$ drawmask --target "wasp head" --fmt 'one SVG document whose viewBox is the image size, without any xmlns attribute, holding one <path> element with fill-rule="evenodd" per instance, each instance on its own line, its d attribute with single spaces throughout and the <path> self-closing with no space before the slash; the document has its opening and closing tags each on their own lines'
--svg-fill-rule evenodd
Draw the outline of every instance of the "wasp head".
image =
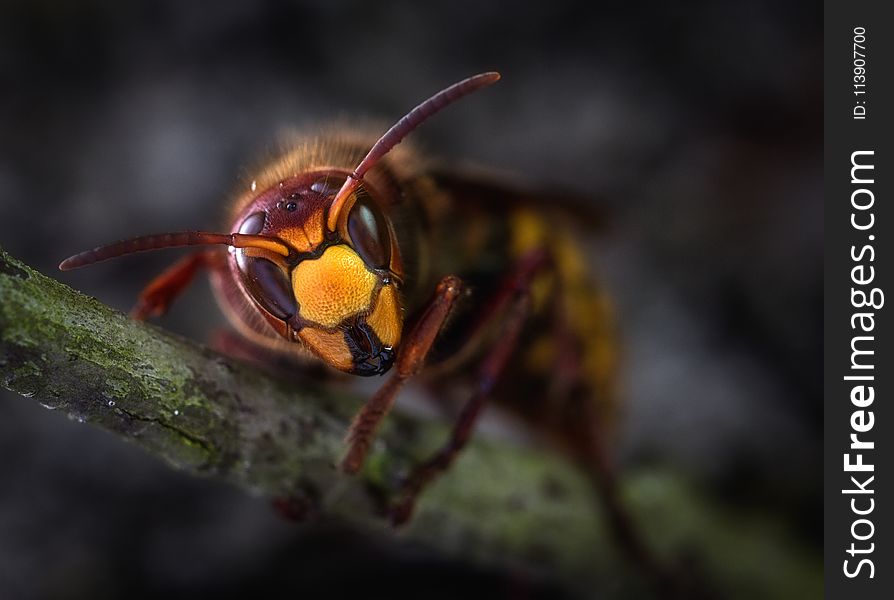
<svg viewBox="0 0 894 600">
<path fill-rule="evenodd" d="M 358 185 L 334 232 L 326 227 L 326 219 L 334 197 L 348 176 L 348 172 L 327 170 L 292 177 L 262 192 L 242 211 L 235 224 L 235 233 L 276 239 L 288 248 L 288 256 L 257 246 L 231 249 L 242 289 L 271 326 L 286 340 L 300 343 L 329 365 L 344 371 L 361 375 L 382 374 L 391 367 L 402 330 L 402 308 L 398 289 L 402 276 L 400 257 L 393 232 L 369 184 Z"/>
</svg>

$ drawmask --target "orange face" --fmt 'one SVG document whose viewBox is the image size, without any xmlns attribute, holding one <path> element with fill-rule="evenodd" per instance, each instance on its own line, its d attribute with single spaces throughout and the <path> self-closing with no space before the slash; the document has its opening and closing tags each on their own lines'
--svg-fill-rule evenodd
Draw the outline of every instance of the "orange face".
<svg viewBox="0 0 894 600">
<path fill-rule="evenodd" d="M 398 288 L 403 276 L 399 254 L 392 230 L 367 184 L 358 189 L 336 231 L 327 231 L 326 216 L 334 196 L 347 176 L 347 172 L 330 170 L 307 173 L 288 179 L 261 193 L 237 217 L 235 232 L 276 238 L 290 249 L 288 256 L 258 248 L 233 249 L 231 255 L 244 291 L 275 331 L 290 342 L 299 342 L 326 363 L 340 370 L 361 375 L 382 374 L 391 367 L 402 330 L 402 306 Z"/>
</svg>

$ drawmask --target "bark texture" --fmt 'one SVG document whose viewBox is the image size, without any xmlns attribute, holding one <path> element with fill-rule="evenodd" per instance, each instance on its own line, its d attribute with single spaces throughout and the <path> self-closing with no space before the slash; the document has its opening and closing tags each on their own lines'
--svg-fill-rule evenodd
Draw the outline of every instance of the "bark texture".
<svg viewBox="0 0 894 600">
<path fill-rule="evenodd" d="M 196 475 L 217 477 L 270 499 L 288 498 L 290 507 L 312 518 L 337 518 L 367 529 L 390 530 L 384 515 L 385 504 L 410 466 L 437 447 L 448 431 L 441 425 L 395 415 L 390 416 L 361 474 L 348 478 L 336 469 L 351 415 L 364 401 L 344 389 L 309 382 L 283 382 L 156 327 L 133 320 L 37 272 L 0 250 L 0 383 L 8 389 L 137 444 L 175 467 Z M 483 564 L 534 565 L 567 580 L 592 581 L 594 564 L 607 559 L 593 554 L 605 548 L 605 532 L 596 500 L 585 478 L 562 458 L 549 452 L 490 440 L 472 442 L 452 470 L 423 495 L 413 522 L 393 534 Z"/>
</svg>

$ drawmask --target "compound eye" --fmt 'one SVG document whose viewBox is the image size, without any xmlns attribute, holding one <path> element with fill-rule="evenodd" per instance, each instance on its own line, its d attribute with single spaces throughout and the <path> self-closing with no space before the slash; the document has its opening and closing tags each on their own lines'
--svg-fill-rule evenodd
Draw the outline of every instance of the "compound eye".
<svg viewBox="0 0 894 600">
<path fill-rule="evenodd" d="M 297 303 L 293 293 L 288 275 L 281 267 L 272 261 L 262 257 L 244 256 L 239 257 L 238 264 L 243 275 L 246 288 L 253 298 L 269 313 L 282 320 L 287 320 L 296 314 L 298 310 Z"/>
<path fill-rule="evenodd" d="M 347 223 L 347 232 L 354 249 L 367 265 L 374 268 L 387 268 L 390 257 L 390 239 L 388 229 L 383 216 L 376 206 L 370 200 L 361 197 L 357 199 L 350 212 Z"/>
</svg>

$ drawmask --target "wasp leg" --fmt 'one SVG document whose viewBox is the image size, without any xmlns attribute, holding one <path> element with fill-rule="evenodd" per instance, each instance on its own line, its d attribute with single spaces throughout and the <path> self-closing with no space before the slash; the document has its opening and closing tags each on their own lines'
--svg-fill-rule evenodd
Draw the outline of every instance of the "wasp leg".
<svg viewBox="0 0 894 600">
<path fill-rule="evenodd" d="M 477 388 L 473 396 L 464 407 L 447 443 L 432 457 L 416 468 L 404 484 L 398 500 L 393 506 L 391 512 L 392 524 L 399 525 L 407 521 L 412 514 L 417 498 L 425 486 L 448 468 L 468 442 L 480 413 L 516 347 L 519 336 L 530 308 L 530 298 L 525 294 L 516 298 L 499 341 L 492 349 L 482 364 L 478 377 Z"/>
<path fill-rule="evenodd" d="M 166 313 L 171 303 L 190 283 L 200 268 L 218 268 L 217 252 L 202 251 L 185 256 L 166 269 L 152 280 L 142 291 L 135 306 L 129 314 L 136 320 L 145 320 L 150 317 L 160 316 Z"/>
<path fill-rule="evenodd" d="M 548 393 L 549 406 L 545 408 L 541 421 L 550 420 L 552 425 L 562 432 L 563 440 L 571 445 L 570 449 L 588 474 L 602 502 L 610 532 L 621 552 L 647 575 L 655 589 L 658 598 L 702 598 L 711 596 L 695 573 L 688 581 L 684 573 L 675 571 L 670 563 L 663 562 L 646 543 L 640 527 L 623 501 L 616 464 L 611 455 L 606 414 L 593 400 L 601 398 L 603 402 L 616 395 L 611 377 L 605 374 L 599 379 L 585 383 L 582 363 L 584 348 L 579 332 L 573 329 L 569 314 L 563 309 L 566 297 L 571 291 L 560 282 L 555 291 L 555 327 L 553 334 L 558 351 L 552 369 L 552 379 Z M 599 322 L 612 323 L 612 316 L 605 306 L 594 307 L 600 316 Z"/>
<path fill-rule="evenodd" d="M 443 278 L 438 284 L 434 298 L 410 332 L 400 351 L 391 376 L 369 401 L 362 407 L 353 420 L 346 437 L 348 448 L 341 465 L 342 470 L 349 473 L 356 473 L 362 465 L 368 449 L 381 421 L 391 408 L 399 391 L 406 381 L 418 372 L 422 367 L 428 352 L 447 318 L 452 307 L 462 291 L 462 283 L 459 278 L 451 275 Z"/>
<path fill-rule="evenodd" d="M 415 469 L 405 482 L 398 499 L 392 507 L 391 516 L 393 525 L 400 525 L 410 518 L 414 509 L 416 500 L 424 487 L 448 468 L 468 442 L 478 418 L 515 349 L 531 308 L 530 288 L 536 275 L 551 262 L 546 251 L 536 250 L 524 256 L 518 263 L 513 273 L 503 285 L 487 314 L 491 318 L 499 314 L 506 314 L 498 340 L 492 347 L 480 366 L 475 393 L 463 408 L 447 443 L 434 455 Z"/>
</svg>

